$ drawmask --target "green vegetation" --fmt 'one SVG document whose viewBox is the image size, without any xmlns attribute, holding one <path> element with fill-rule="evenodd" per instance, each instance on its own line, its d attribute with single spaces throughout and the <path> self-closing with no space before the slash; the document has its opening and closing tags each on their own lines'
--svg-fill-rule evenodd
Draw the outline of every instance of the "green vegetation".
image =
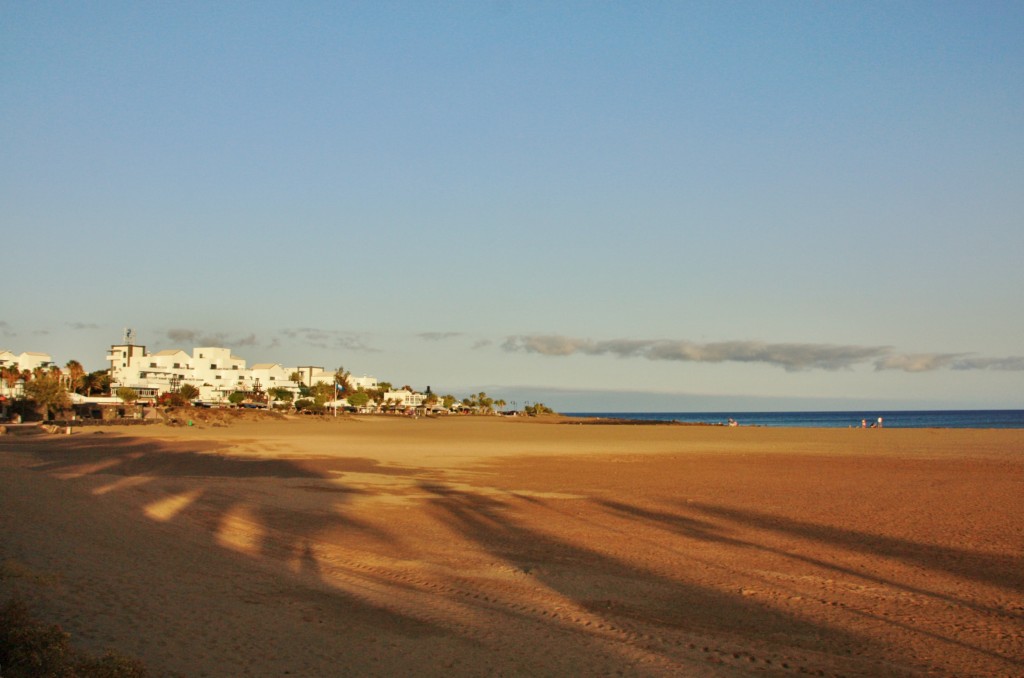
<svg viewBox="0 0 1024 678">
<path fill-rule="evenodd" d="M 495 407 L 502 408 L 506 404 L 504 400 L 496 400 L 487 395 L 484 391 L 466 398 L 461 403 L 466 407 L 482 414 L 489 414 L 493 413 Z"/>
<path fill-rule="evenodd" d="M 352 391 L 352 389 L 349 378 L 352 375 L 342 367 L 338 367 L 335 374 L 335 382 L 338 386 L 340 391 L 346 393 Z"/>
<path fill-rule="evenodd" d="M 361 389 L 348 395 L 346 399 L 350 406 L 358 408 L 364 407 L 369 403 L 371 398 L 369 393 Z"/>
<path fill-rule="evenodd" d="M 145 667 L 139 661 L 111 653 L 96 657 L 75 650 L 69 645 L 70 636 L 57 625 L 46 625 L 32 618 L 23 602 L 13 599 L 0 606 L 0 670 L 4 678 L 144 678 L 147 674 Z"/>
<path fill-rule="evenodd" d="M 65 378 L 67 382 L 67 387 L 69 391 L 77 393 L 82 393 L 85 382 L 85 371 L 81 364 L 75 360 L 69 360 L 66 366 Z"/>
<path fill-rule="evenodd" d="M 111 377 L 108 370 L 99 370 L 84 375 L 83 380 L 82 391 L 83 395 L 90 396 L 107 393 L 109 393 L 111 382 Z"/>
<path fill-rule="evenodd" d="M 139 399 L 139 395 L 133 388 L 127 387 L 119 387 L 114 394 L 125 403 L 130 405 Z"/>
<path fill-rule="evenodd" d="M 325 410 L 323 404 L 308 398 L 303 398 L 296 401 L 295 406 L 297 411 L 302 412 L 321 413 Z"/>
<path fill-rule="evenodd" d="M 160 406 L 169 407 L 181 407 L 187 404 L 188 401 L 177 392 L 165 392 L 158 397 L 157 402 Z"/>
<path fill-rule="evenodd" d="M 13 390 L 17 383 L 22 377 L 22 373 L 17 365 L 9 365 L 1 369 L 0 374 L 8 390 Z"/>
<path fill-rule="evenodd" d="M 530 405 L 524 408 L 524 412 L 530 416 L 534 416 L 542 414 L 555 414 L 555 411 L 541 403 L 535 403 L 537 404 Z"/>
<path fill-rule="evenodd" d="M 336 387 L 335 383 L 318 382 L 309 389 L 310 393 L 317 405 L 322 406 L 326 403 L 335 399 L 336 391 Z"/>
<path fill-rule="evenodd" d="M 199 397 L 200 393 L 199 389 L 190 384 L 182 384 L 177 390 L 178 395 L 185 401 L 188 402 L 192 401 Z"/>
<path fill-rule="evenodd" d="M 268 395 L 274 400 L 290 403 L 294 400 L 294 395 L 292 391 L 283 387 L 273 387 L 267 390 Z"/>
<path fill-rule="evenodd" d="M 26 398 L 34 402 L 46 419 L 52 419 L 54 414 L 70 406 L 70 399 L 58 371 L 57 373 L 41 373 L 24 384 L 24 393 Z"/>
</svg>

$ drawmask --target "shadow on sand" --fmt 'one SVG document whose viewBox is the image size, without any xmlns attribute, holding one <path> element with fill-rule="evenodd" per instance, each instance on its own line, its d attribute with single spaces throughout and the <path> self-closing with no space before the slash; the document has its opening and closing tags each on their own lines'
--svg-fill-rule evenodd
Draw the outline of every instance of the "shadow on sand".
<svg viewBox="0 0 1024 678">
<path fill-rule="evenodd" d="M 541 521 L 571 521 L 559 502 L 524 496 L 468 491 L 429 479 L 433 470 L 385 467 L 367 458 L 271 459 L 215 454 L 215 446 L 86 436 L 30 447 L 37 462 L 30 468 L 71 481 L 86 479 L 81 491 L 94 493 L 100 479 L 117 489 L 152 483 L 145 493 L 121 493 L 130 509 L 187 530 L 200 549 L 270 563 L 285 563 L 286 587 L 298 591 L 314 587 L 332 597 L 349 625 L 383 628 L 412 638 L 460 633 L 442 619 L 431 620 L 339 587 L 326 569 L 344 567 L 325 561 L 320 550 L 327 534 L 333 548 L 358 535 L 362 549 L 373 543 L 382 551 L 404 538 L 355 518 L 344 505 L 363 490 L 344 483 L 345 472 L 409 476 L 425 499 L 425 513 L 470 544 L 531 578 L 538 588 L 555 594 L 628 634 L 626 639 L 670 662 L 694 651 L 680 644 L 680 637 L 713 638 L 723 646 L 750 648 L 753 638 L 765 653 L 785 653 L 794 648 L 809 655 L 840 657 L 842 670 L 863 675 L 937 670 L 920 657 L 906 656 L 876 640 L 745 597 L 740 591 L 725 591 L 688 581 L 685 570 L 694 542 L 766 553 L 870 580 L 871 575 L 810 555 L 785 551 L 747 536 L 765 530 L 878 556 L 1021 592 L 1022 558 L 1000 557 L 921 544 L 720 505 L 680 503 L 667 510 L 604 499 L 585 499 L 598 508 L 598 517 L 585 527 L 591 544 L 595 534 L 646 548 L 644 540 L 630 535 L 629 523 L 639 531 L 656 529 L 668 534 L 655 547 L 678 552 L 672 568 L 648 566 L 644 558 L 621 557 L 556 536 Z M 604 654 L 601 638 L 553 618 L 551 611 L 527 612 L 507 606 L 500 615 L 523 617 L 551 632 L 577 633 L 577 640 Z M 987 614 L 1000 612 L 945 593 L 916 588 L 875 576 L 877 583 L 973 608 Z M 352 567 L 347 574 L 379 589 L 414 589 L 419 585 Z M 1024 663 L 948 636 L 933 637 L 1018 668 Z M 222 479 L 242 479 L 261 484 L 264 494 L 236 495 Z M 279 492 L 309 492 L 314 498 L 297 507 L 277 499 Z M 604 520 L 627 524 L 625 531 L 610 530 Z M 523 506 L 530 506 L 531 522 L 516 517 Z M 155 499 L 167 503 L 163 514 L 154 510 Z M 929 636 L 929 632 L 902 625 L 905 630 Z M 231 542 L 231 526 L 238 527 L 236 542 Z M 494 601 L 479 609 L 493 614 Z"/>
<path fill-rule="evenodd" d="M 323 534 L 358 536 L 389 544 L 393 537 L 340 511 L 345 502 L 362 491 L 338 481 L 347 465 L 346 459 L 334 459 L 327 469 L 323 463 L 304 464 L 296 461 L 215 454 L 213 444 L 170 443 L 159 440 L 98 436 L 34 439 L 27 449 L 37 461 L 28 468 L 61 478 L 81 494 L 103 497 L 113 491 L 130 511 L 178 529 L 178 533 L 187 535 L 188 546 L 214 562 L 222 561 L 226 572 L 240 559 L 275 565 L 272 570 L 290 580 L 298 598 L 304 598 L 303 589 L 316 588 L 316 595 L 327 594 L 346 620 L 415 637 L 441 633 L 434 624 L 330 585 L 323 577 L 318 548 Z M 321 495 L 320 508 L 309 509 L 309 501 L 297 509 L 275 499 L 278 491 Z M 155 541 L 151 546 L 178 558 L 180 542 L 160 531 L 153 539 L 168 538 L 166 545 Z M 223 595 L 247 597 L 255 585 L 251 581 L 239 580 L 228 585 Z M 265 490 L 243 496 L 231 491 L 234 483 L 224 481 L 246 480 Z M 356 458 L 350 465 L 361 473 L 372 465 L 368 460 Z"/>
</svg>

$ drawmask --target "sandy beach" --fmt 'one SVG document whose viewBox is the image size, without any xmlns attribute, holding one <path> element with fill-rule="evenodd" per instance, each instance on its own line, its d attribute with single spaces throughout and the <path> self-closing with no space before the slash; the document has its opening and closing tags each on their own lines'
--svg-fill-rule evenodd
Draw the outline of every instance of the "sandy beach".
<svg viewBox="0 0 1024 678">
<path fill-rule="evenodd" d="M 71 435 L 0 435 L 0 597 L 20 596 L 40 619 L 64 626 L 76 646 L 97 653 L 109 648 L 142 660 L 153 676 L 748 676 L 1024 676 L 1024 431 L 805 429 L 596 425 L 552 419 L 343 417 L 168 426 L 80 428 Z"/>
</svg>

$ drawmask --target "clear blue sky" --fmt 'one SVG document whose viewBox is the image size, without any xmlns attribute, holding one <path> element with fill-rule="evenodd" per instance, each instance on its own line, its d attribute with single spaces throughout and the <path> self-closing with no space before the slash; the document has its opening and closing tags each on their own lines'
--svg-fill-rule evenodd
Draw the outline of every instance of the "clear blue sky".
<svg viewBox="0 0 1024 678">
<path fill-rule="evenodd" d="M 324 365 L 436 391 L 541 400 L 562 409 L 747 409 L 827 406 L 1024 407 L 1024 2 L 618 2 L 283 2 L 67 3 L 2 1 L 0 5 L 0 219 L 4 251 L 0 348 L 42 351 L 98 370 L 127 325 L 150 350 L 224 344 L 249 361 Z"/>
</svg>

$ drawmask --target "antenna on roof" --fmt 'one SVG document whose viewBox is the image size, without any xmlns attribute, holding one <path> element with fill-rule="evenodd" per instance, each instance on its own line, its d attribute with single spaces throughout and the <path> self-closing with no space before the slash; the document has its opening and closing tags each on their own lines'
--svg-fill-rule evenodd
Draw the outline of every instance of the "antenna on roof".
<svg viewBox="0 0 1024 678">
<path fill-rule="evenodd" d="M 133 345 L 134 337 L 134 331 L 130 328 L 125 328 L 124 333 L 124 341 L 125 345 Z"/>
</svg>

